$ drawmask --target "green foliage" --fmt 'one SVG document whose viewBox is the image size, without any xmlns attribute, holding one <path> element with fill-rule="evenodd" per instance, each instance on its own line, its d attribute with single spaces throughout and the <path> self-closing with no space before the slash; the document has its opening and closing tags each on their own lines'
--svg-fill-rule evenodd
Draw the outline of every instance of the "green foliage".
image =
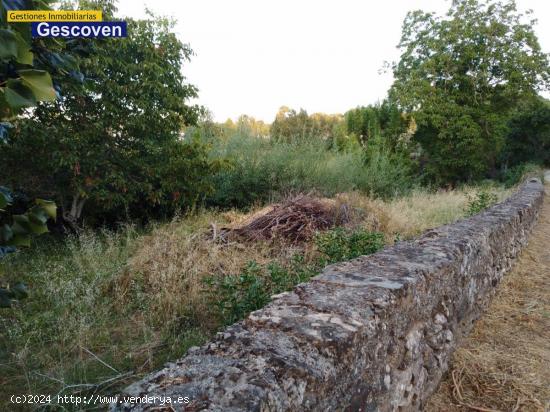
<svg viewBox="0 0 550 412">
<path fill-rule="evenodd" d="M 528 162 L 550 166 L 550 101 L 540 97 L 539 97 L 522 102 L 518 107 L 517 111 L 514 112 L 508 123 L 509 132 L 507 134 L 505 139 L 503 152 L 501 156 L 501 163 L 506 167 L 516 167 Z"/>
<path fill-rule="evenodd" d="M 30 34 L 30 23 L 8 23 L 6 18 L 7 10 L 49 10 L 52 2 L 48 0 L 34 1 L 3 0 L 0 5 L 0 121 L 12 120 L 26 108 L 33 107 L 43 101 L 52 101 L 56 99 L 56 92 L 52 78 L 65 77 L 69 74 L 76 77 L 80 76 L 75 50 L 86 51 L 79 40 L 64 41 L 60 39 L 48 39 L 32 40 Z M 0 123 L 0 136 L 4 127 Z"/>
<path fill-rule="evenodd" d="M 212 277 L 205 279 L 210 294 L 224 325 L 228 325 L 244 318 L 247 314 L 264 306 L 270 301 L 271 296 L 291 289 L 296 285 L 307 280 L 316 273 L 315 268 L 304 264 L 302 255 L 296 255 L 289 267 L 285 267 L 275 262 L 262 266 L 253 261 L 248 263 L 246 267 L 239 274 L 220 277 Z"/>
<path fill-rule="evenodd" d="M 31 236 L 36 235 L 40 235 L 48 232 L 47 221 L 50 219 L 56 220 L 56 206 L 53 202 L 40 199 L 37 199 L 34 206 L 24 213 L 12 215 L 6 217 L 7 221 L 0 226 L 0 260 L 7 254 L 15 251 L 15 247 L 19 247 L 24 246 L 29 247 L 31 242 Z M 28 296 L 26 285 L 20 282 L 16 282 L 13 286 L 0 287 L 0 307 L 10 307 L 18 300 Z M 5 212 L 5 208 L 10 206 L 13 200 L 11 195 L 8 190 L 0 186 L 0 213 Z M 0 268 L 0 275 L 3 274 L 1 266 Z"/>
<path fill-rule="evenodd" d="M 240 274 L 232 276 L 225 276 L 220 279 L 208 279 L 208 285 L 213 289 L 216 298 L 215 303 L 222 319 L 224 324 L 231 324 L 245 317 L 248 313 L 264 306 L 269 300 L 268 288 L 267 281 L 261 276 L 261 270 L 255 262 L 251 262 L 243 270 Z"/>
<path fill-rule="evenodd" d="M 31 235 L 35 234 L 38 235 L 48 232 L 47 223 L 48 219 L 56 220 L 56 206 L 53 202 L 40 199 L 36 199 L 36 205 L 25 213 L 11 216 L 13 222 L 11 225 L 5 224 L 0 229 L 0 245 L 5 246 L 30 246 Z"/>
<path fill-rule="evenodd" d="M 539 165 L 532 163 L 523 163 L 507 169 L 499 175 L 499 179 L 507 189 L 519 183 L 523 180 L 530 176 L 534 176 L 541 177 L 541 168 Z"/>
<path fill-rule="evenodd" d="M 364 191 L 370 194 L 386 198 L 398 196 L 408 192 L 417 184 L 416 179 L 414 175 L 417 168 L 416 162 L 412 159 L 406 147 L 402 148 L 398 147 L 392 149 L 390 140 L 381 136 L 374 136 L 364 150 L 364 165 L 362 171 L 362 178 L 365 184 Z"/>
<path fill-rule="evenodd" d="M 25 108 L 34 106 L 40 101 L 54 100 L 56 96 L 50 74 L 44 70 L 38 70 L 33 67 L 33 56 L 30 43 L 23 37 L 24 33 L 14 25 L 1 21 L 0 26 L 0 120 L 8 120 L 13 118 Z M 0 13 L 5 16 L 4 2 L 2 2 Z"/>
<path fill-rule="evenodd" d="M 366 146 L 369 141 L 376 137 L 381 136 L 391 141 L 393 147 L 397 146 L 397 140 L 399 136 L 407 132 L 409 121 L 405 115 L 401 113 L 397 106 L 385 99 L 381 104 L 371 105 L 364 107 L 359 107 L 346 112 L 344 116 L 347 134 L 356 136 L 362 144 Z"/>
<path fill-rule="evenodd" d="M 326 264 L 349 260 L 359 256 L 371 254 L 381 249 L 384 245 L 384 238 L 382 233 L 363 230 L 350 231 L 340 228 L 316 235 L 315 242 L 320 253 L 320 257 L 311 264 L 306 263 L 303 255 L 297 254 L 293 258 L 289 266 L 283 266 L 275 261 L 263 266 L 254 261 L 250 262 L 239 274 L 220 277 L 213 276 L 206 279 L 207 288 L 212 301 L 223 324 L 228 325 L 245 318 L 250 312 L 260 309 L 268 303 L 272 296 L 292 289 L 298 284 L 306 281 L 319 272 Z"/>
<path fill-rule="evenodd" d="M 468 196 L 469 200 L 467 206 L 465 210 L 466 216 L 472 216 L 477 214 L 486 209 L 492 205 L 497 202 L 497 196 L 484 190 L 478 192 L 473 196 Z"/>
<path fill-rule="evenodd" d="M 15 279 L 32 286 L 32 297 L 0 313 L 0 361 L 2 365 L 2 376 L 11 378 L 0 387 L 0 410 L 14 410 L 5 394 L 19 394 L 28 391 L 51 394 L 55 404 L 55 394 L 62 390 L 64 394 L 75 394 L 71 385 L 82 395 L 94 393 L 113 394 L 127 381 L 113 380 L 107 386 L 102 383 L 123 373 L 139 370 L 153 370 L 169 360 L 181 356 L 189 346 L 204 343 L 205 331 L 187 327 L 179 327 L 177 318 L 172 325 L 160 325 L 149 318 L 150 295 L 147 290 L 129 290 L 131 296 L 126 305 L 121 305 L 121 293 L 117 279 L 123 274 L 135 245 L 138 234 L 133 227 L 125 227 L 116 233 L 105 231 L 93 233 L 86 231 L 60 239 L 47 235 L 47 241 L 38 243 L 31 249 L 24 249 L 3 259 L 13 293 L 20 288 Z M 37 372 L 48 374 L 58 380 L 43 379 Z M 50 406 L 55 410 L 67 409 L 67 404 Z M 82 356 L 87 351 L 97 354 L 101 361 L 89 354 Z M 114 371 L 100 362 L 104 362 L 121 372 Z"/>
<path fill-rule="evenodd" d="M 214 138 L 206 141 L 212 145 L 211 158 L 219 160 L 224 159 L 227 166 L 212 177 L 212 185 L 216 190 L 205 199 L 208 205 L 223 207 L 247 207 L 255 203 L 268 201 L 293 192 L 306 192 L 314 190 L 323 195 L 330 196 L 340 192 L 357 190 L 377 196 L 387 197 L 407 192 L 412 189 L 415 183 L 412 174 L 410 161 L 397 154 L 393 154 L 382 145 L 374 144 L 367 149 L 367 153 L 357 145 L 350 145 L 347 150 L 340 150 L 336 147 L 328 148 L 325 141 L 315 138 L 290 142 L 255 138 L 250 136 L 237 134 L 224 138 Z"/>
<path fill-rule="evenodd" d="M 400 60 L 393 68 L 395 80 L 389 95 L 403 109 L 412 113 L 418 124 L 417 140 L 423 148 L 422 160 L 427 177 L 439 183 L 452 183 L 463 180 L 478 179 L 488 174 L 494 174 L 507 129 L 507 119 L 519 100 L 535 94 L 537 90 L 549 88 L 550 70 L 547 55 L 542 52 L 533 29 L 534 21 L 525 21 L 522 14 L 518 13 L 514 1 L 503 2 L 468 0 L 454 0 L 447 15 L 444 19 L 421 11 L 410 12 L 404 21 L 400 46 L 402 52 Z"/>
<path fill-rule="evenodd" d="M 342 121 L 341 115 L 330 115 L 319 113 L 315 113 L 309 116 L 306 111 L 302 109 L 298 112 L 283 105 L 279 110 L 270 128 L 270 135 L 272 139 L 279 141 L 290 142 L 313 139 L 320 140 L 332 140 L 335 130 Z"/>
<path fill-rule="evenodd" d="M 360 256 L 374 253 L 384 247 L 384 237 L 383 233 L 360 230 L 350 231 L 343 228 L 337 228 L 332 230 L 318 234 L 315 239 L 315 243 L 318 249 L 323 255 L 326 263 L 333 263 L 352 259 Z"/>
<path fill-rule="evenodd" d="M 187 101 L 197 96 L 195 87 L 185 82 L 180 68 L 194 53 L 173 34 L 173 22 L 160 18 L 137 21 L 128 19 L 128 37 L 124 39 L 106 39 L 95 42 L 94 52 L 81 61 L 81 67 L 86 76 L 85 90 L 62 81 L 63 98 L 53 103 L 40 105 L 29 119 L 21 119 L 0 156 L 0 160 L 18 171 L 5 177 L 13 186 L 22 188 L 30 195 L 54 194 L 63 212 L 63 218 L 70 226 L 76 226 L 82 218 L 85 205 L 90 221 L 107 218 L 118 221 L 127 216 L 148 218 L 156 214 L 167 214 L 178 208 L 190 206 L 210 190 L 206 179 L 218 168 L 207 156 L 207 147 L 195 139 L 181 140 L 180 133 L 184 126 L 196 123 L 200 109 Z"/>
<path fill-rule="evenodd" d="M 13 306 L 17 302 L 28 297 L 28 291 L 27 287 L 24 283 L 18 282 L 11 286 L 4 287 L 6 288 L 0 287 L 0 308 L 9 308 Z"/>
</svg>

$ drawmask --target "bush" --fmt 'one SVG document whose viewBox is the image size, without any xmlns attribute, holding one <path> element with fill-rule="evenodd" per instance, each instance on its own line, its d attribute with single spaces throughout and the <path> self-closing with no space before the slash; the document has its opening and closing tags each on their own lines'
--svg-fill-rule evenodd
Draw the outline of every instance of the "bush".
<svg viewBox="0 0 550 412">
<path fill-rule="evenodd" d="M 226 159 L 229 165 L 212 178 L 213 194 L 205 199 L 208 205 L 222 207 L 245 207 L 258 203 L 280 198 L 291 193 L 316 191 L 325 196 L 332 196 L 340 192 L 357 190 L 376 196 L 388 197 L 407 192 L 414 186 L 409 167 L 406 163 L 379 147 L 373 147 L 367 157 L 361 148 L 356 146 L 344 151 L 338 151 L 337 148 L 329 149 L 326 141 L 316 139 L 288 142 L 256 138 L 238 134 L 225 139 L 214 139 L 210 141 L 213 147 L 211 155 L 214 159 Z"/>
<path fill-rule="evenodd" d="M 511 187 L 519 183 L 523 180 L 528 176 L 535 175 L 539 175 L 541 171 L 541 167 L 535 164 L 531 163 L 524 163 L 512 167 L 504 171 L 500 176 L 499 180 L 503 182 L 506 188 Z"/>
<path fill-rule="evenodd" d="M 315 240 L 318 249 L 324 256 L 325 263 L 333 263 L 352 259 L 360 256 L 374 253 L 384 247 L 384 234 L 377 232 L 372 232 L 364 230 L 348 231 L 342 228 L 337 228 L 326 232 L 318 234 Z"/>
<path fill-rule="evenodd" d="M 86 76 L 85 87 L 73 87 L 71 80 L 65 79 L 59 84 L 63 91 L 63 99 L 41 104 L 19 120 L 0 151 L 0 181 L 17 190 L 22 190 L 31 197 L 47 196 L 57 202 L 63 222 L 75 229 L 85 218 L 88 223 L 118 222 L 128 216 L 149 219 L 180 208 L 191 207 L 209 188 L 206 177 L 215 172 L 216 165 L 210 163 L 205 146 L 195 141 L 180 141 L 181 127 L 198 122 L 199 107 L 188 102 L 197 95 L 195 86 L 186 83 L 180 67 L 190 59 L 193 51 L 172 33 L 173 23 L 166 19 L 129 21 L 129 36 L 120 42 L 109 39 L 97 43 L 92 53 L 79 63 Z"/>
<path fill-rule="evenodd" d="M 472 216 L 481 212 L 489 207 L 493 204 L 497 202 L 497 196 L 484 190 L 482 190 L 474 196 L 469 196 L 469 201 L 466 208 L 465 212 L 467 216 Z"/>
<path fill-rule="evenodd" d="M 271 296 L 291 289 L 298 284 L 306 281 L 316 274 L 327 264 L 352 259 L 359 256 L 371 254 L 381 249 L 384 245 L 383 233 L 369 232 L 365 230 L 349 231 L 339 228 L 318 235 L 315 241 L 321 255 L 310 264 L 306 263 L 304 256 L 300 254 L 296 254 L 288 266 L 284 266 L 277 262 L 272 262 L 263 266 L 254 261 L 249 262 L 239 274 L 219 277 L 210 277 L 206 279 L 207 290 L 223 324 L 228 325 L 244 318 L 247 314 L 264 306 L 270 301 Z"/>
<path fill-rule="evenodd" d="M 224 276 L 220 278 L 209 277 L 206 281 L 211 295 L 223 324 L 228 325 L 244 318 L 248 313 L 261 308 L 268 303 L 272 295 L 291 289 L 296 285 L 307 280 L 316 273 L 316 268 L 310 267 L 304 263 L 303 255 L 296 255 L 289 267 L 285 267 L 276 262 L 272 262 L 264 267 L 253 261 L 249 262 L 247 266 L 237 275 Z"/>
</svg>

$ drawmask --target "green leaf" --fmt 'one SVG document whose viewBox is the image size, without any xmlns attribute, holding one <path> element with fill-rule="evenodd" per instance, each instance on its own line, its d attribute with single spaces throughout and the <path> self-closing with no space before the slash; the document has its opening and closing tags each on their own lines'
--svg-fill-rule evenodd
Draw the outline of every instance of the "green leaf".
<svg viewBox="0 0 550 412">
<path fill-rule="evenodd" d="M 6 29 L 0 29 L 0 60 L 9 60 L 17 58 L 17 44 L 16 37 L 13 31 Z"/>
<path fill-rule="evenodd" d="M 51 78 L 48 72 L 41 70 L 27 69 L 25 70 L 19 70 L 19 74 L 24 84 L 32 90 L 37 101 L 48 101 L 55 100 L 56 96 L 53 86 Z"/>
<path fill-rule="evenodd" d="M 8 105 L 13 109 L 19 109 L 25 107 L 31 107 L 36 105 L 37 101 L 33 91 L 19 80 L 10 79 L 7 84 L 7 86 L 5 89 L 5 99 Z"/>
<path fill-rule="evenodd" d="M 36 199 L 36 204 L 43 208 L 47 214 L 50 218 L 55 220 L 57 217 L 57 207 L 55 203 L 55 202 L 42 199 Z"/>
<path fill-rule="evenodd" d="M 46 211 L 40 207 L 35 207 L 23 215 L 14 215 L 12 229 L 14 234 L 24 236 L 31 234 L 42 234 L 48 232 L 48 229 L 46 223 L 48 216 Z"/>
<path fill-rule="evenodd" d="M 28 216 L 31 223 L 39 225 L 42 225 L 46 223 L 48 219 L 48 215 L 46 214 L 45 210 L 39 207 L 35 206 L 29 211 Z"/>
<path fill-rule="evenodd" d="M 12 229 L 15 235 L 25 235 L 29 233 L 30 232 L 29 221 L 28 217 L 25 215 L 13 215 L 13 218 L 12 216 L 14 222 L 12 226 Z"/>
<path fill-rule="evenodd" d="M 38 235 L 43 234 L 48 232 L 48 228 L 46 224 L 40 223 L 29 222 L 30 233 Z"/>
<path fill-rule="evenodd" d="M 33 54 L 30 50 L 30 46 L 23 38 L 19 33 L 15 33 L 17 45 L 17 62 L 27 65 L 33 65 Z"/>
<path fill-rule="evenodd" d="M 5 94 L 6 87 L 0 87 L 0 119 L 5 120 L 10 119 L 15 115 L 17 111 L 12 109 L 6 100 L 5 96 L 6 92 Z"/>
</svg>

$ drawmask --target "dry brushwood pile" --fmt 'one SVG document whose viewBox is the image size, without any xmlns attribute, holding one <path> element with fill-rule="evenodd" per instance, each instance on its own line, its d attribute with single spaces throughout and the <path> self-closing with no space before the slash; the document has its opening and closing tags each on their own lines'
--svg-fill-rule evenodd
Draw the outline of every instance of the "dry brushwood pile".
<svg viewBox="0 0 550 412">
<path fill-rule="evenodd" d="M 346 223 L 347 214 L 344 206 L 338 207 L 334 201 L 316 198 L 310 195 L 298 195 L 264 209 L 252 216 L 237 227 L 221 229 L 219 236 L 224 240 L 239 239 L 250 241 L 281 239 L 294 243 L 306 241 L 312 238 L 316 232 L 329 229 L 335 226 Z"/>
</svg>

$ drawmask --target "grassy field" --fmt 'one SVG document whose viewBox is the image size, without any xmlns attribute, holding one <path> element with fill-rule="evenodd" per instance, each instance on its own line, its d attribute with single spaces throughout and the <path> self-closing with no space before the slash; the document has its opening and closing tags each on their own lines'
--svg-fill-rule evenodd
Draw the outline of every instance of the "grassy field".
<svg viewBox="0 0 550 412">
<path fill-rule="evenodd" d="M 182 356 L 190 346 L 199 345 L 225 324 L 244 316 L 248 311 L 265 304 L 271 293 L 287 289 L 317 273 L 324 263 L 355 255 L 342 253 L 343 247 L 353 250 L 355 244 L 374 246 L 379 233 L 384 244 L 413 237 L 426 229 L 455 221 L 467 213 L 479 188 L 465 187 L 457 190 L 433 192 L 414 190 L 405 196 L 388 200 L 374 199 L 356 192 L 341 193 L 330 200 L 331 204 L 347 206 L 354 216 L 349 238 L 329 233 L 322 241 L 311 241 L 294 244 L 282 241 L 241 241 L 219 242 L 213 232 L 217 228 L 237 226 L 256 212 L 222 211 L 197 211 L 169 222 L 140 229 L 130 225 L 116 231 L 85 231 L 62 240 L 51 237 L 40 238 L 32 249 L 11 255 L 4 261 L 9 278 L 22 280 L 30 285 L 32 295 L 13 309 L 4 309 L 0 321 L 0 399 L 8 399 L 7 394 L 22 393 L 66 394 L 77 393 L 111 393 L 121 386 L 158 367 L 166 361 Z M 495 194 L 492 201 L 506 197 L 510 191 L 493 185 L 482 190 Z"/>
</svg>

